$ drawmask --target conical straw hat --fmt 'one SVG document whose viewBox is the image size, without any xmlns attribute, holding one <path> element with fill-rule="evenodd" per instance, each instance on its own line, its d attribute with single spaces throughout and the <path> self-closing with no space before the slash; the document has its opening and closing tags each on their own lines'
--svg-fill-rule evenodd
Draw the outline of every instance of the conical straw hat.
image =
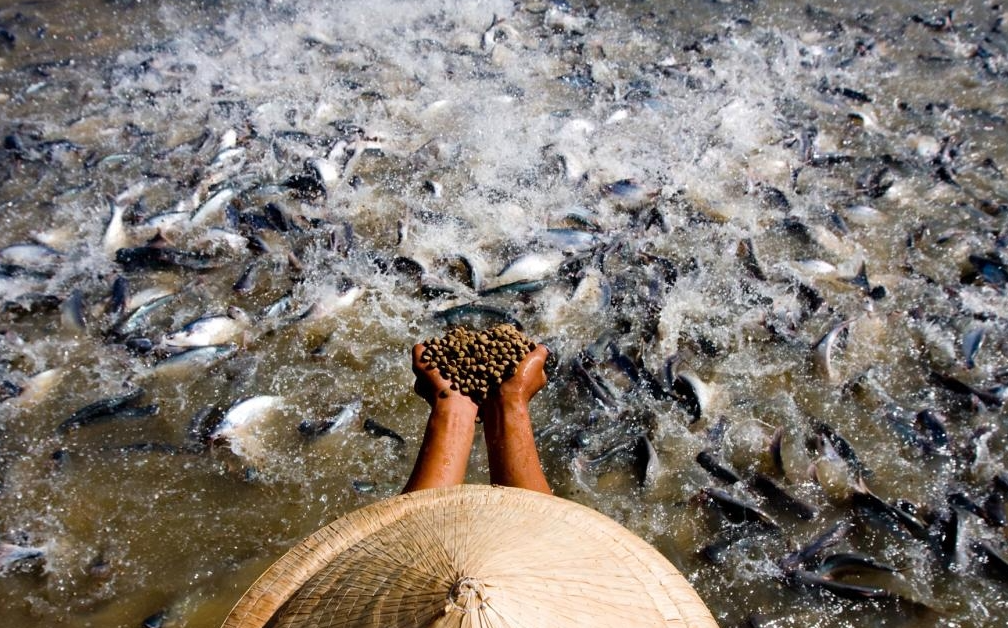
<svg viewBox="0 0 1008 628">
<path fill-rule="evenodd" d="M 407 493 L 360 509 L 319 530 L 282 557 L 254 583 L 232 610 L 223 628 L 447 627 L 572 628 L 659 626 L 717 627 L 707 608 L 682 575 L 660 553 L 611 519 L 570 501 L 521 489 L 480 485 L 464 486 Z"/>
</svg>

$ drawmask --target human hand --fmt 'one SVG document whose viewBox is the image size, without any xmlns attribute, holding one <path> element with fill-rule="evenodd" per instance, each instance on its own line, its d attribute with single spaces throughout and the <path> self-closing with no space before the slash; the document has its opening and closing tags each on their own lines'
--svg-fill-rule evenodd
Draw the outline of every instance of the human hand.
<svg viewBox="0 0 1008 628">
<path fill-rule="evenodd" d="M 414 345 L 412 352 L 412 369 L 416 377 L 414 391 L 425 400 L 433 409 L 436 405 L 447 404 L 460 404 L 466 411 L 471 410 L 474 416 L 478 407 L 471 398 L 463 394 L 457 389 L 452 390 L 452 383 L 441 375 L 439 371 L 432 363 L 422 361 L 421 357 L 426 347 L 421 343 Z"/>
<path fill-rule="evenodd" d="M 550 352 L 544 344 L 538 344 L 535 349 L 527 354 L 519 364 L 514 375 L 502 383 L 497 391 L 490 394 L 487 401 L 515 401 L 526 404 L 547 382 L 544 366 Z"/>
</svg>

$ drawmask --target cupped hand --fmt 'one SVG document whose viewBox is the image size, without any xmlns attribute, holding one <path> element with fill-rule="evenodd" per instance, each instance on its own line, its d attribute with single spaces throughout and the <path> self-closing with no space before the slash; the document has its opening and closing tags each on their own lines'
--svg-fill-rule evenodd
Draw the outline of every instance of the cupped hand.
<svg viewBox="0 0 1008 628">
<path fill-rule="evenodd" d="M 467 404 L 475 415 L 477 406 L 473 400 L 459 391 L 451 389 L 451 382 L 440 374 L 439 370 L 430 362 L 423 362 L 421 358 L 426 346 L 421 343 L 414 345 L 412 352 L 412 369 L 416 377 L 414 385 L 414 391 L 429 403 L 431 407 L 445 402 Z"/>
<path fill-rule="evenodd" d="M 527 404 L 536 393 L 544 387 L 547 381 L 544 366 L 549 354 L 548 348 L 542 344 L 538 344 L 535 349 L 527 354 L 519 364 L 514 375 L 501 384 L 498 391 L 491 394 L 488 400 L 498 397 L 502 400 L 516 400 Z"/>
</svg>

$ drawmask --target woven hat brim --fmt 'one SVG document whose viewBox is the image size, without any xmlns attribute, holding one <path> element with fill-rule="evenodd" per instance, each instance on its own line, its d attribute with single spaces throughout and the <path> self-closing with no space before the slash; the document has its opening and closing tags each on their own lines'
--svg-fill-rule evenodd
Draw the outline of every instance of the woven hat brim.
<svg viewBox="0 0 1008 628">
<path fill-rule="evenodd" d="M 711 614 L 684 577 L 658 551 L 612 520 L 591 509 L 563 499 L 520 489 L 495 486 L 470 485 L 405 494 L 355 511 L 314 533 L 275 563 L 249 589 L 224 622 L 224 628 L 261 628 L 265 626 L 437 626 L 441 625 L 524 626 L 676 626 L 717 627 Z M 478 575 L 488 586 L 487 601 L 477 613 L 452 619 L 445 616 L 446 592 L 462 572 Z M 377 592 L 389 579 L 398 579 L 393 598 Z M 401 607 L 406 603 L 415 606 L 405 615 Z"/>
</svg>

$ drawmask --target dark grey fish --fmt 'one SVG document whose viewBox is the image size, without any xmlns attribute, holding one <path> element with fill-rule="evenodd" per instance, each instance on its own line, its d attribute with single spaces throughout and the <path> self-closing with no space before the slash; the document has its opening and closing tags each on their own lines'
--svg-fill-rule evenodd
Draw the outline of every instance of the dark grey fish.
<svg viewBox="0 0 1008 628">
<path fill-rule="evenodd" d="M 952 507 L 974 515 L 982 519 L 986 518 L 984 509 L 968 496 L 964 493 L 960 491 L 956 491 L 947 494 L 946 498 L 948 505 Z"/>
<path fill-rule="evenodd" d="M 509 312 L 501 308 L 473 302 L 434 312 L 434 317 L 453 325 L 470 325 L 474 328 L 480 329 L 500 323 L 508 323 L 513 325 L 519 330 L 523 329 L 522 324 Z"/>
<path fill-rule="evenodd" d="M 791 576 L 792 580 L 798 584 L 818 587 L 826 590 L 839 597 L 856 600 L 892 598 L 896 596 L 884 588 L 851 584 L 831 579 L 816 573 L 800 570 L 796 570 Z"/>
<path fill-rule="evenodd" d="M 1005 511 L 1005 500 L 1004 495 L 999 491 L 993 490 L 984 501 L 982 508 L 984 515 L 984 520 L 990 525 L 998 528 L 1005 527 L 1008 523 L 1008 518 Z"/>
<path fill-rule="evenodd" d="M 919 411 L 915 418 L 915 424 L 924 434 L 929 444 L 930 442 L 929 450 L 943 452 L 948 450 L 949 446 L 949 440 L 947 430 L 947 418 L 939 412 L 929 408 Z"/>
<path fill-rule="evenodd" d="M 599 243 L 599 237 L 594 233 L 577 229 L 563 228 L 551 228 L 546 230 L 540 238 L 544 243 L 564 251 L 573 251 L 571 252 L 583 251 L 591 249 Z"/>
<path fill-rule="evenodd" d="M 967 369 L 973 369 L 976 364 L 975 359 L 984 340 L 986 332 L 984 327 L 975 327 L 967 332 L 964 336 L 962 342 L 962 352 L 965 365 Z"/>
<path fill-rule="evenodd" d="M 258 262 L 252 262 L 245 269 L 232 286 L 232 290 L 238 294 L 242 295 L 246 295 L 250 293 L 254 290 L 259 273 L 260 265 Z"/>
<path fill-rule="evenodd" d="M 833 448 L 847 464 L 853 473 L 861 477 L 871 477 L 874 473 L 862 463 L 850 443 L 832 428 L 828 424 L 820 422 L 813 427 L 813 433 L 821 436 L 829 441 Z"/>
<path fill-rule="evenodd" d="M 726 483 L 731 484 L 741 481 L 741 477 L 733 470 L 725 465 L 711 452 L 705 450 L 700 452 L 696 458 L 696 462 L 713 477 Z"/>
<path fill-rule="evenodd" d="M 280 232 L 288 232 L 297 229 L 297 225 L 294 224 L 284 209 L 275 203 L 271 202 L 264 207 L 264 216 L 269 226 Z"/>
<path fill-rule="evenodd" d="M 691 418 L 691 424 L 702 418 L 704 410 L 708 406 L 710 399 L 710 392 L 702 381 L 694 374 L 685 372 L 681 373 L 673 373 L 674 363 L 670 357 L 665 366 L 665 373 L 666 381 L 672 393 L 672 397 L 683 406 Z"/>
<path fill-rule="evenodd" d="M 145 324 L 148 318 L 154 311 L 159 309 L 169 303 L 176 298 L 176 294 L 170 293 L 153 299 L 136 308 L 129 314 L 116 323 L 111 332 L 112 337 L 121 337 L 128 336 L 137 331 Z"/>
<path fill-rule="evenodd" d="M 302 200 L 313 201 L 323 199 L 327 197 L 327 191 L 325 183 L 314 168 L 306 167 L 304 172 L 292 175 L 282 182 L 281 185 L 289 189 L 294 197 Z"/>
<path fill-rule="evenodd" d="M 892 505 L 873 494 L 860 479 L 852 495 L 852 500 L 854 507 L 882 517 L 896 523 L 904 528 L 914 537 L 920 540 L 928 540 L 928 533 L 926 525 L 916 517 L 902 509 Z"/>
<path fill-rule="evenodd" d="M 142 453 L 152 453 L 168 455 L 176 455 L 182 453 L 184 450 L 171 443 L 152 441 L 144 441 L 134 443 L 101 449 L 104 451 L 121 454 Z"/>
<path fill-rule="evenodd" d="M 362 407 L 362 403 L 361 399 L 355 399 L 343 407 L 335 416 L 315 420 L 305 419 L 298 426 L 298 431 L 307 438 L 316 438 L 323 435 L 332 433 L 349 426 L 359 415 Z"/>
<path fill-rule="evenodd" d="M 771 505 L 791 513 L 803 520 L 814 520 L 818 515 L 818 510 L 813 506 L 802 501 L 794 496 L 767 476 L 761 473 L 755 473 L 749 480 L 749 486 L 755 491 L 763 496 Z"/>
<path fill-rule="evenodd" d="M 141 624 L 141 628 L 163 628 L 169 612 L 165 609 L 163 609 L 145 618 Z"/>
<path fill-rule="evenodd" d="M 190 420 L 185 436 L 185 446 L 187 450 L 199 453 L 208 449 L 211 439 L 210 435 L 223 419 L 225 412 L 218 406 L 209 405 L 199 409 Z"/>
<path fill-rule="evenodd" d="M 102 422 L 129 411 L 130 405 L 144 394 L 144 390 L 138 387 L 122 395 L 100 400 L 79 409 L 57 427 L 57 433 L 63 433 L 87 425 Z M 156 407 L 150 414 L 156 413 Z M 138 410 L 133 407 L 133 411 Z"/>
<path fill-rule="evenodd" d="M 85 308 L 83 300 L 83 292 L 79 289 L 74 289 L 66 300 L 64 300 L 60 307 L 61 313 L 61 320 L 64 327 L 76 333 L 82 333 L 86 332 L 86 323 L 84 313 Z"/>
<path fill-rule="evenodd" d="M 369 494 L 374 492 L 377 488 L 375 483 L 365 480 L 356 480 L 356 479 L 351 482 L 352 489 L 357 493 L 362 494 Z"/>
<path fill-rule="evenodd" d="M 8 380 L 2 380 L 0 383 L 0 401 L 20 395 L 23 390 L 22 387 Z"/>
<path fill-rule="evenodd" d="M 904 416 L 902 409 L 894 408 L 883 414 L 886 422 L 903 444 L 910 447 L 915 447 L 923 451 L 930 451 L 930 445 L 918 432 L 913 422 Z"/>
<path fill-rule="evenodd" d="M 969 260 L 975 270 L 983 280 L 999 288 L 1003 288 L 1008 282 L 1008 268 L 999 260 L 992 257 L 970 254 Z"/>
<path fill-rule="evenodd" d="M 985 540 L 979 540 L 973 542 L 970 547 L 978 557 L 983 567 L 991 574 L 1003 580 L 1008 580 L 1008 558 L 990 542 Z"/>
<path fill-rule="evenodd" d="M 168 270 L 179 268 L 194 270 L 206 270 L 215 268 L 221 264 L 212 257 L 167 246 L 145 246 L 132 248 L 123 248 L 116 251 L 116 260 L 126 271 L 145 270 Z"/>
<path fill-rule="evenodd" d="M 753 503 L 736 497 L 725 491 L 714 487 L 701 488 L 701 492 L 710 503 L 714 504 L 721 513 L 730 521 L 735 523 L 753 522 L 772 529 L 779 529 L 779 525 L 766 513 Z"/>
<path fill-rule="evenodd" d="M 780 567 L 786 574 L 790 573 L 811 562 L 826 549 L 839 544 L 854 527 L 850 521 L 842 520 L 835 523 L 805 546 L 782 557 L 779 562 Z"/>
<path fill-rule="evenodd" d="M 154 342 L 148 338 L 140 337 L 132 337 L 123 341 L 123 344 L 129 352 L 139 355 L 145 355 L 154 349 Z"/>
<path fill-rule="evenodd" d="M 113 283 L 109 300 L 106 305 L 105 311 L 109 314 L 122 314 L 124 311 L 129 299 L 129 283 L 125 276 L 120 275 L 116 277 Z"/>
<path fill-rule="evenodd" d="M 368 418 L 363 422 L 363 427 L 368 433 L 377 438 L 387 437 L 400 445 L 406 444 L 404 438 L 392 429 L 381 425 L 372 419 Z"/>
<path fill-rule="evenodd" d="M 45 558 L 46 550 L 42 547 L 26 547 L 8 543 L 0 542 L 0 574 L 5 573 L 18 566 L 27 562 Z"/>
<path fill-rule="evenodd" d="M 589 390 L 593 398 L 603 405 L 610 408 L 615 409 L 620 405 L 616 394 L 604 381 L 596 376 L 587 368 L 583 359 L 575 358 L 571 361 L 572 369 L 575 375 Z"/>
<path fill-rule="evenodd" d="M 542 290 L 554 281 L 551 279 L 541 279 L 539 280 L 514 282 L 497 286 L 491 288 L 480 290 L 478 293 L 480 297 L 504 293 L 527 294 L 538 292 Z"/>
<path fill-rule="evenodd" d="M 739 241 L 736 255 L 741 261 L 745 269 L 750 275 L 759 280 L 766 281 L 767 277 L 756 255 L 753 243 L 751 238 L 745 238 Z"/>
<path fill-rule="evenodd" d="M 999 407 L 1003 405 L 1005 397 L 1005 392 L 1002 388 L 998 387 L 986 390 L 982 390 L 974 387 L 951 376 L 932 371 L 929 377 L 929 381 L 940 386 L 953 393 L 970 397 L 974 397 L 986 406 Z"/>
<path fill-rule="evenodd" d="M 705 557 L 712 563 L 718 565 L 724 564 L 727 558 L 726 555 L 731 546 L 742 539 L 750 538 L 752 535 L 752 530 L 742 526 L 730 526 L 716 533 L 714 539 L 700 548 L 699 553 Z"/>
<path fill-rule="evenodd" d="M 873 572 L 896 573 L 902 570 L 888 564 L 880 562 L 869 556 L 858 553 L 838 553 L 825 557 L 816 569 L 819 574 L 831 579 L 850 574 L 865 574 Z"/>
<path fill-rule="evenodd" d="M 933 550 L 946 569 L 956 565 L 961 565 L 964 561 L 962 555 L 961 542 L 961 529 L 959 513 L 957 508 L 953 507 L 939 513 L 932 525 L 931 544 Z"/>
</svg>

